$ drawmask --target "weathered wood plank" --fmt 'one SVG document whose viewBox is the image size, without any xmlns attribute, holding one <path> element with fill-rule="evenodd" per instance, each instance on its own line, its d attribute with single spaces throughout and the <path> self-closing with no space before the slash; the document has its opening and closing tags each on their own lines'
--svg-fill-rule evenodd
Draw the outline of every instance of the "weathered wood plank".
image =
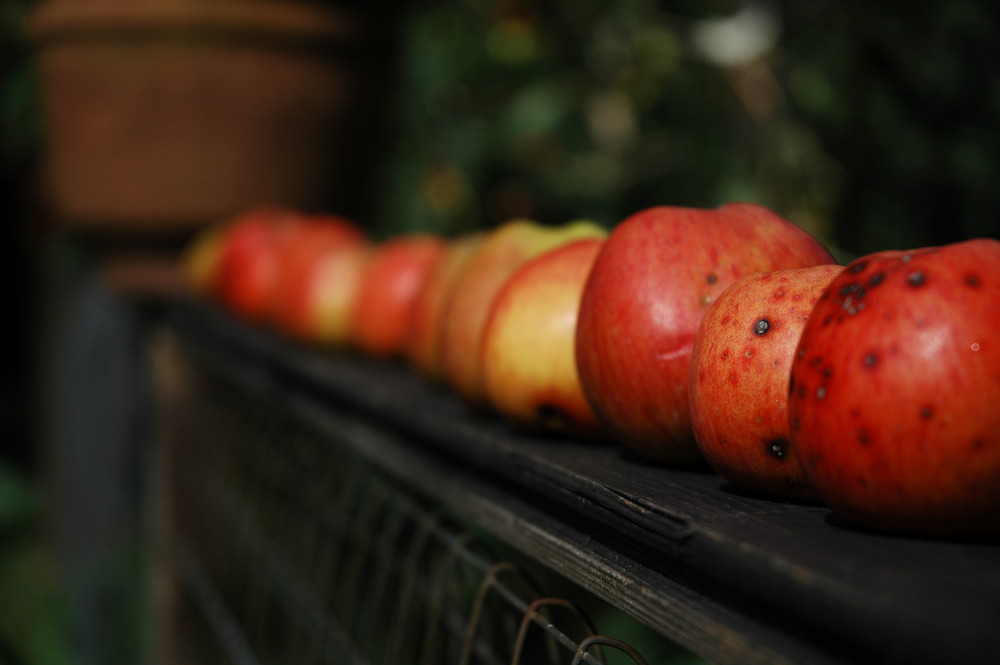
<svg viewBox="0 0 1000 665">
<path fill-rule="evenodd" d="M 949 662 L 1000 650 L 1000 545 L 887 536 L 855 530 L 840 523 L 823 507 L 742 494 L 727 487 L 720 477 L 705 468 L 668 468 L 637 460 L 613 444 L 529 436 L 488 415 L 471 412 L 448 391 L 430 386 L 402 365 L 312 351 L 241 324 L 213 309 L 182 307 L 170 319 L 203 353 L 221 355 L 272 392 L 309 407 L 314 420 L 332 419 L 341 432 L 354 428 L 366 445 L 382 451 L 377 459 L 453 508 L 495 528 L 513 544 L 551 566 L 572 572 L 580 582 L 687 646 L 719 662 L 905 662 Z"/>
</svg>

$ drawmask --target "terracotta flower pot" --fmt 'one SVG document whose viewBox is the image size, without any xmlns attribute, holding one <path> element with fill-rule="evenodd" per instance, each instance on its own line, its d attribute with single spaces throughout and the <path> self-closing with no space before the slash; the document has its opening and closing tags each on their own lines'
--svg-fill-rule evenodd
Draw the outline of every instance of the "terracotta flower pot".
<svg viewBox="0 0 1000 665">
<path fill-rule="evenodd" d="M 341 190 L 358 101 L 360 25 L 354 15 L 331 6 L 274 0 L 131 0 L 49 0 L 37 6 L 27 30 L 38 48 L 48 145 L 45 176 L 53 214 L 65 224 L 90 231 L 183 231 L 258 202 L 282 203 L 308 209 L 333 204 Z"/>
</svg>

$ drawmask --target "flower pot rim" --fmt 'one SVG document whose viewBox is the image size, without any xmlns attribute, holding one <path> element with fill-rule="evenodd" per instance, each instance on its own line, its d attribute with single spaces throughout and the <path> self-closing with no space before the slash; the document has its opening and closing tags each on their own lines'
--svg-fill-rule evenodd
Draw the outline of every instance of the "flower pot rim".
<svg viewBox="0 0 1000 665">
<path fill-rule="evenodd" d="M 119 0 L 47 0 L 37 5 L 28 19 L 26 30 L 30 39 L 38 46 L 58 42 L 134 36 L 172 36 L 186 38 L 194 36 L 212 36 L 261 37 L 294 45 L 309 43 L 354 43 L 359 40 L 361 27 L 358 19 L 347 10 L 313 3 L 264 0 L 220 0 L 213 2 L 200 2 L 196 0 L 150 0 L 130 2 Z"/>
</svg>

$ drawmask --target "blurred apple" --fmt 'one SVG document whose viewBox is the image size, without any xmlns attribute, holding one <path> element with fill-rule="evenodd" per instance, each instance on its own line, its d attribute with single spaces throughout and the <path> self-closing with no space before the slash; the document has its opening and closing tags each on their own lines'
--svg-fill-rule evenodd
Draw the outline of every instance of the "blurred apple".
<svg viewBox="0 0 1000 665">
<path fill-rule="evenodd" d="M 342 334 L 331 334 L 329 328 L 337 329 L 339 324 L 326 323 L 326 330 L 321 322 L 324 316 L 331 317 L 329 304 L 325 310 L 320 304 L 334 302 L 339 298 L 349 298 L 355 279 L 354 273 L 364 262 L 368 240 L 363 231 L 351 220 L 333 214 L 304 215 L 293 237 L 289 237 L 279 249 L 277 257 L 278 264 L 268 304 L 268 319 L 276 328 L 301 340 L 339 345 Z M 327 293 L 326 289 L 341 289 L 341 294 Z"/>
<path fill-rule="evenodd" d="M 279 330 L 299 340 L 335 348 L 342 348 L 348 345 L 352 336 L 351 314 L 357 302 L 362 276 L 370 260 L 371 247 L 365 235 L 350 221 L 326 215 L 311 221 L 310 227 L 301 231 L 298 238 L 284 249 L 270 305 L 270 321 Z"/>
<path fill-rule="evenodd" d="M 262 206 L 247 211 L 234 218 L 224 231 L 219 250 L 216 294 L 223 304 L 236 313 L 251 320 L 260 321 L 267 317 L 281 263 L 281 254 L 303 223 L 303 216 L 296 211 L 280 207 Z"/>
<path fill-rule="evenodd" d="M 723 290 L 740 278 L 756 272 L 834 263 L 832 256 L 811 235 L 766 208 L 751 204 L 731 204 L 709 210 L 662 206 L 638 212 L 617 225 L 601 249 L 584 290 L 577 329 L 576 352 L 582 386 L 598 416 L 617 440 L 645 457 L 673 463 L 700 459 L 692 432 L 688 392 L 690 358 L 696 332 L 705 310 Z"/>
<path fill-rule="evenodd" d="M 222 222 L 218 222 L 206 226 L 198 231 L 191 239 L 183 250 L 181 257 L 182 271 L 187 284 L 191 290 L 204 296 L 215 296 L 217 287 L 221 249 L 228 225 Z"/>
<path fill-rule="evenodd" d="M 583 287 L 603 240 L 595 237 L 572 242 L 545 253 L 523 264 L 504 285 L 495 299 L 485 328 L 482 351 L 483 380 L 488 401 L 498 412 L 514 422 L 529 429 L 548 430 L 586 436 L 597 436 L 603 431 L 580 386 L 574 351 L 575 329 Z"/>
<path fill-rule="evenodd" d="M 441 342 L 444 313 L 459 275 L 485 237 L 485 233 L 473 232 L 449 241 L 442 256 L 429 275 L 415 303 L 407 347 L 407 354 L 414 368 L 423 376 L 434 381 L 440 381 L 444 376 Z"/>
<path fill-rule="evenodd" d="M 446 242 L 440 237 L 426 232 L 395 237 L 377 246 L 371 261 L 363 277 L 361 288 L 353 319 L 356 343 L 361 350 L 373 356 L 386 357 L 402 355 L 405 350 L 417 299 L 431 271 L 443 255 Z"/>
<path fill-rule="evenodd" d="M 510 276 L 526 261 L 547 251 L 571 241 L 589 237 L 604 237 L 607 231 L 595 223 L 587 221 L 572 222 L 561 226 L 544 226 L 529 220 L 518 219 L 509 221 L 490 232 L 469 260 L 456 281 L 455 289 L 445 312 L 442 334 L 443 363 L 446 377 L 458 394 L 472 406 L 484 406 L 485 398 L 480 361 L 483 332 L 494 297 Z"/>
<path fill-rule="evenodd" d="M 698 449 L 711 466 L 733 485 L 749 490 L 814 500 L 816 494 L 800 472 L 796 449 L 790 445 L 788 427 L 788 385 L 792 360 L 803 328 L 819 295 L 844 268 L 833 264 L 758 273 L 743 278 L 727 288 L 707 310 L 699 326 L 692 354 L 690 380 L 691 417 Z"/>
<path fill-rule="evenodd" d="M 345 346 L 348 336 L 348 313 L 354 305 L 361 272 L 367 263 L 369 248 L 367 236 L 353 220 L 330 214 L 319 214 L 306 217 L 295 238 L 284 246 L 279 257 L 279 266 L 269 305 L 269 319 L 277 329 L 303 341 L 337 347 Z"/>
</svg>

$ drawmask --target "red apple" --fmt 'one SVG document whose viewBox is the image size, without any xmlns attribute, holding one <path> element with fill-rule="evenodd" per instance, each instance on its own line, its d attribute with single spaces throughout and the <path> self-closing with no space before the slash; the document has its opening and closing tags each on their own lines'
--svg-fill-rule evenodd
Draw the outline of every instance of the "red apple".
<svg viewBox="0 0 1000 665">
<path fill-rule="evenodd" d="M 455 239 L 449 242 L 442 257 L 431 271 L 414 305 L 407 347 L 407 354 L 414 368 L 422 375 L 432 381 L 440 381 L 444 376 L 441 343 L 441 333 L 444 313 L 459 275 L 485 237 L 483 232 L 473 232 Z"/>
<path fill-rule="evenodd" d="M 880 530 L 938 535 L 1000 534 L 1000 301 L 1000 241 L 979 239 L 940 247 L 908 251 L 883 251 L 852 261 L 822 295 L 804 329 L 791 370 L 789 413 L 792 448 L 796 448 L 805 475 L 824 502 L 849 521 Z"/>
<path fill-rule="evenodd" d="M 558 431 L 577 435 L 596 436 L 604 433 L 580 386 L 574 351 L 575 329 L 583 287 L 603 240 L 591 238 L 572 242 L 545 253 L 523 264 L 504 285 L 494 300 L 484 332 L 481 363 L 486 394 L 489 402 L 498 412 L 516 423 L 529 429 Z"/>
<path fill-rule="evenodd" d="M 843 268 L 838 265 L 821 265 L 813 267 L 757 273 L 741 279 L 726 289 L 708 308 L 699 326 L 692 352 L 690 379 L 690 408 L 696 443 L 701 454 L 716 471 L 735 486 L 750 490 L 799 498 L 815 498 L 812 488 L 804 479 L 799 468 L 796 449 L 789 444 L 787 401 L 791 362 L 803 328 L 820 293 Z"/>
<path fill-rule="evenodd" d="M 484 406 L 485 398 L 480 362 L 483 332 L 494 297 L 509 277 L 526 261 L 542 253 L 573 240 L 588 237 L 603 237 L 607 232 L 597 224 L 584 221 L 552 227 L 525 220 L 511 220 L 490 232 L 459 275 L 451 298 L 445 312 L 442 331 L 443 362 L 447 379 L 461 397 L 469 404 L 476 407 Z"/>
<path fill-rule="evenodd" d="M 329 226 L 321 220 L 316 228 L 305 230 L 284 251 L 270 306 L 270 320 L 275 328 L 300 340 L 333 348 L 345 348 L 352 340 L 352 313 L 356 305 L 363 275 L 370 261 L 371 247 L 362 233 Z"/>
<path fill-rule="evenodd" d="M 423 288 L 428 276 L 443 254 L 446 243 L 441 237 L 426 233 L 420 233 L 395 237 L 377 247 L 371 262 L 363 278 L 361 289 L 353 317 L 355 340 L 360 349 L 374 356 L 385 357 L 401 355 L 405 349 L 417 297 Z"/>
<path fill-rule="evenodd" d="M 289 242 L 303 222 L 302 216 L 295 211 L 276 207 L 259 207 L 245 212 L 233 219 L 226 231 L 220 249 L 216 293 L 221 302 L 240 315 L 256 321 L 265 319 L 269 311 L 284 246 Z"/>
<path fill-rule="evenodd" d="M 711 210 L 659 206 L 642 211 L 621 222 L 605 242 L 588 280 L 582 298 L 576 338 L 577 361 L 582 385 L 596 413 L 612 434 L 626 446 L 646 457 L 672 462 L 690 461 L 699 458 L 692 431 L 688 393 L 688 380 L 691 352 L 697 328 L 707 307 L 727 287 L 741 277 L 757 272 L 833 263 L 831 255 L 811 235 L 767 209 L 753 204 L 730 204 Z"/>
</svg>

